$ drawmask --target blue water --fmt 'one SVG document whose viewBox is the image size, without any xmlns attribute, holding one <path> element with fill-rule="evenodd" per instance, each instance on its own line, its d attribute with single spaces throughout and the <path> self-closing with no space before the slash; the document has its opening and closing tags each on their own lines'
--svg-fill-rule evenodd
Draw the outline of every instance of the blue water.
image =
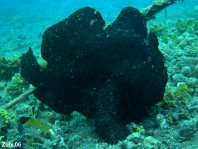
<svg viewBox="0 0 198 149">
<path fill-rule="evenodd" d="M 140 9 L 144 8 L 148 6 L 152 3 L 152 0 L 107 0 L 103 1 L 95 0 L 55 0 L 35 0 L 31 1 L 23 0 L 15 1 L 17 0 L 8 0 L 10 1 L 1 0 L 0 11 L 0 55 L 10 57 L 15 57 L 19 56 L 22 52 L 26 51 L 27 47 L 33 47 L 39 56 L 39 51 L 41 39 L 42 34 L 45 29 L 51 25 L 54 24 L 63 19 L 73 12 L 79 8 L 86 6 L 93 7 L 102 13 L 104 19 L 107 23 L 111 23 L 115 19 L 122 8 L 128 6 L 132 6 Z M 188 17 L 195 14 L 192 13 L 198 3 L 198 0 L 190 0 L 186 1 L 184 0 L 184 3 L 180 2 L 177 3 L 173 6 L 167 8 L 167 14 L 166 19 L 173 19 L 181 17 Z M 161 14 L 157 15 L 160 21 L 164 21 L 165 17 L 163 10 Z"/>
</svg>

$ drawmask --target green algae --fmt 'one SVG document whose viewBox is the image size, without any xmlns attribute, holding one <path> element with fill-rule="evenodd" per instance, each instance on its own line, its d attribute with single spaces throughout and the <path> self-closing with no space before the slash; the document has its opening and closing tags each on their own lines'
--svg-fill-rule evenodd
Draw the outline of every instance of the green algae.
<svg viewBox="0 0 198 149">
<path fill-rule="evenodd" d="M 187 32 L 195 34 L 198 33 L 198 18 L 194 18 L 192 19 L 185 20 L 181 19 L 177 20 L 177 22 L 175 24 L 175 28 L 176 28 L 178 33 L 181 34 L 187 31 Z"/>
<path fill-rule="evenodd" d="M 7 124 L 15 120 L 16 116 L 15 112 L 13 110 L 9 110 L 9 111 L 5 109 L 0 109 L 0 116 L 1 122 L 4 122 L 2 123 Z"/>
<path fill-rule="evenodd" d="M 166 109 L 173 109 L 179 106 L 185 105 L 188 101 L 189 97 L 191 97 L 193 94 L 194 90 L 186 85 L 182 84 L 184 85 L 181 85 L 175 89 L 173 90 L 168 90 L 165 95 L 164 98 L 161 103 L 161 107 L 165 108 Z"/>
<path fill-rule="evenodd" d="M 166 31 L 167 27 L 166 25 L 162 24 L 150 23 L 149 27 L 149 31 L 154 33 L 158 36 L 160 36 Z"/>
<path fill-rule="evenodd" d="M 12 78 L 10 83 L 6 90 L 8 95 L 14 97 L 19 96 L 23 91 L 27 90 L 28 86 L 29 88 L 29 83 L 25 80 L 22 78 L 20 74 L 16 73 Z"/>
</svg>

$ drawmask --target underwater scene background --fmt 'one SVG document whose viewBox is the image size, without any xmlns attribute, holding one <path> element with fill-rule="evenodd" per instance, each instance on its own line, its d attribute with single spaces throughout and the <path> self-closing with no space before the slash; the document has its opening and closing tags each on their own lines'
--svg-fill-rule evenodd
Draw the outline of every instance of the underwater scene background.
<svg viewBox="0 0 198 149">
<path fill-rule="evenodd" d="M 20 76 L 20 56 L 24 53 L 31 47 L 39 62 L 44 68 L 46 63 L 41 57 L 40 48 L 41 50 L 42 35 L 47 28 L 61 21 L 78 9 L 87 6 L 94 8 L 100 12 L 107 24 L 113 23 L 123 7 L 131 6 L 141 10 L 152 4 L 152 0 L 141 1 L 137 0 L 113 0 L 98 1 L 89 0 L 85 1 L 79 0 L 69 0 L 65 1 L 61 0 L 40 0 L 28 1 L 24 0 L 16 1 L 12 0 L 8 1 L 0 0 L 0 100 L 0 148 L 11 145 L 17 147 L 30 149 L 34 148 L 71 149 L 133 149 L 149 148 L 160 149 L 172 148 L 187 149 L 194 149 L 198 148 L 198 52 L 198 0 L 179 0 L 156 15 L 156 19 L 152 19 L 147 22 L 148 31 L 153 32 L 157 35 L 159 42 L 159 49 L 164 56 L 168 74 L 168 81 L 163 100 L 158 103 L 148 111 L 148 115 L 139 123 L 132 122 L 126 126 L 130 131 L 130 135 L 124 140 L 119 141 L 117 144 L 109 144 L 105 142 L 96 134 L 94 121 L 75 111 L 68 115 L 59 114 L 55 112 L 30 93 L 30 95 L 26 92 L 33 87 L 25 80 Z M 21 100 L 19 102 L 8 104 L 19 97 Z"/>
</svg>

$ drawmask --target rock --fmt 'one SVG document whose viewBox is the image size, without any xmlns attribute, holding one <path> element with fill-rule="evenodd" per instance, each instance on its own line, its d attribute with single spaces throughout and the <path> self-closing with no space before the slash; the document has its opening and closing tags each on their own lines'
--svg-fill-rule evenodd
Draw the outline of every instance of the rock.
<svg viewBox="0 0 198 149">
<path fill-rule="evenodd" d="M 147 149 L 159 149 L 161 145 L 161 142 L 160 142 L 151 136 L 149 136 L 145 138 L 144 143 L 144 147 Z"/>
<path fill-rule="evenodd" d="M 19 72 L 20 64 L 20 59 L 8 60 L 7 61 L 4 57 L 0 57 L 0 81 L 6 81 L 10 80 L 15 73 Z"/>
<path fill-rule="evenodd" d="M 50 27 L 44 32 L 41 50 L 42 56 L 47 62 L 47 68 L 41 69 L 31 49 L 27 53 L 22 55 L 21 66 L 21 75 L 28 81 L 37 88 L 34 95 L 44 103 L 49 106 L 58 113 L 69 114 L 73 111 L 77 111 L 94 120 L 95 121 L 96 131 L 104 141 L 112 144 L 125 139 L 129 132 L 125 126 L 128 122 L 141 120 L 145 115 L 147 110 L 162 99 L 167 81 L 167 71 L 164 65 L 164 57 L 158 49 L 158 39 L 153 33 L 147 34 L 146 22 L 140 12 L 136 9 L 131 7 L 127 7 L 123 9 L 115 21 L 110 26 L 105 26 L 105 22 L 99 12 L 94 9 L 88 7 L 84 7 L 71 14 L 68 18 Z"/>
<path fill-rule="evenodd" d="M 183 74 L 188 77 L 190 77 L 192 74 L 191 75 L 192 71 L 192 70 L 190 66 L 186 66 L 182 67 L 182 71 L 181 69 L 182 74 Z"/>
</svg>

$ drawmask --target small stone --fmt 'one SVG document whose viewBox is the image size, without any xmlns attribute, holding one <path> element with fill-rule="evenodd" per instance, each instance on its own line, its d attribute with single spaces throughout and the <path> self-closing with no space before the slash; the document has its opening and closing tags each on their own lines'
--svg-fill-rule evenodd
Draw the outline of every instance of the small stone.
<svg viewBox="0 0 198 149">
<path fill-rule="evenodd" d="M 198 87 L 198 79 L 196 78 L 191 77 L 188 79 L 188 83 L 189 87 L 194 88 Z"/>
<path fill-rule="evenodd" d="M 186 77 L 182 74 L 177 74 L 173 75 L 173 80 L 175 83 L 180 82 L 186 82 L 187 81 L 187 77 Z"/>
<path fill-rule="evenodd" d="M 139 132 L 135 132 L 133 133 L 127 137 L 127 140 L 136 144 L 137 144 L 143 140 L 144 138 Z"/>
</svg>

